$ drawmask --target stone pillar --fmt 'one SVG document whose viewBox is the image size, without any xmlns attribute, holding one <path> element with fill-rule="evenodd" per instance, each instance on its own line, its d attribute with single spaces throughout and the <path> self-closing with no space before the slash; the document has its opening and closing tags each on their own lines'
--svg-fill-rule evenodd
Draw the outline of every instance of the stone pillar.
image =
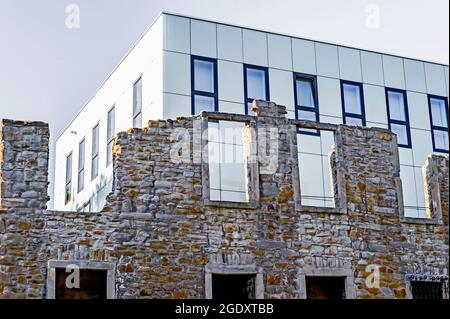
<svg viewBox="0 0 450 319">
<path fill-rule="evenodd" d="M 46 209 L 46 204 L 49 199 L 47 191 L 48 181 L 49 131 L 47 123 L 0 120 L 0 298 L 27 298 L 39 297 L 40 293 L 38 286 L 44 281 L 42 265 L 38 260 L 38 256 L 42 224 L 37 217 Z"/>
</svg>

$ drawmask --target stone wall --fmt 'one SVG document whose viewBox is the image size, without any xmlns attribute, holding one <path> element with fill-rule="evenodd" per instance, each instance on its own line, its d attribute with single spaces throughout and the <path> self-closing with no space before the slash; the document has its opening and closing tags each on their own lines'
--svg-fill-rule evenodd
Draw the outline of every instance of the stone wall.
<svg viewBox="0 0 450 319">
<path fill-rule="evenodd" d="M 102 213 L 82 213 L 45 211 L 46 185 L 25 184 L 24 192 L 14 192 L 21 179 L 4 178 L 11 161 L 0 161 L 0 187 L 3 198 L 0 215 L 0 298 L 46 298 L 47 264 L 48 260 L 91 261 L 109 262 L 115 265 L 115 294 L 117 298 L 205 298 L 208 294 L 208 271 L 249 270 L 262 273 L 262 293 L 265 298 L 298 298 L 304 296 L 302 276 L 316 273 L 347 274 L 355 298 L 410 298 L 406 275 L 448 275 L 448 156 L 431 155 L 425 167 L 428 194 L 430 220 L 420 220 L 402 217 L 402 201 L 396 136 L 387 130 L 302 122 L 286 119 L 284 107 L 264 102 L 255 105 L 256 117 L 205 113 L 201 116 L 164 121 L 150 121 L 148 127 L 117 134 L 114 150 L 114 188 Z M 199 159 L 204 153 L 189 153 L 188 160 L 174 164 L 170 155 L 177 141 L 172 138 L 174 130 L 185 130 L 194 142 L 196 130 L 204 128 L 206 118 L 211 116 L 230 120 L 249 121 L 256 132 L 258 147 L 267 142 L 257 134 L 265 129 L 277 128 L 278 153 L 276 171 L 266 174 L 260 162 L 256 178 L 259 195 L 254 207 L 236 204 L 208 203 L 204 186 L 208 171 Z M 333 130 L 336 136 L 336 146 L 331 159 L 334 164 L 332 174 L 338 199 L 336 209 L 303 207 L 299 198 L 296 126 Z M 48 131 L 41 124 L 3 121 L 3 154 L 8 150 L 18 164 L 28 158 L 35 159 L 46 158 Z M 4 134 L 13 127 L 25 134 L 40 131 L 41 139 L 29 137 L 26 147 L 14 147 L 16 134 Z M 41 165 L 25 165 L 18 169 L 20 176 L 32 166 L 37 179 L 46 178 L 46 162 L 41 160 Z M 379 287 L 368 287 L 366 283 L 372 266 L 377 267 L 381 274 Z M 30 200 L 16 202 L 31 189 L 40 195 L 39 204 Z M 248 133 L 244 143 L 253 141 Z"/>
</svg>

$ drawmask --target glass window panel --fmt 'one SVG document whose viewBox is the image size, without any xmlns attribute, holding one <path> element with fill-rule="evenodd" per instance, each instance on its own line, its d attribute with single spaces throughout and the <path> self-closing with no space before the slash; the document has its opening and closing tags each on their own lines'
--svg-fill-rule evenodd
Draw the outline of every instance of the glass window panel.
<svg viewBox="0 0 450 319">
<path fill-rule="evenodd" d="M 306 80 L 297 80 L 296 82 L 297 96 L 297 105 L 305 107 L 308 107 L 315 108 L 314 93 L 314 89 L 312 80 L 308 80 L 304 79 Z"/>
<path fill-rule="evenodd" d="M 220 189 L 230 191 L 235 191 L 244 192 L 246 191 L 245 176 L 246 175 L 245 168 L 243 164 L 235 163 L 224 163 L 220 165 L 221 170 L 220 172 L 221 176 L 221 180 Z"/>
<path fill-rule="evenodd" d="M 108 112 L 107 123 L 107 138 L 108 142 L 114 137 L 115 131 L 115 108 L 113 108 Z"/>
<path fill-rule="evenodd" d="M 449 151 L 449 138 L 448 133 L 447 131 L 435 130 L 433 132 L 434 136 L 434 140 L 435 146 L 436 149 Z"/>
<path fill-rule="evenodd" d="M 219 122 L 214 122 L 210 121 L 209 123 L 208 121 L 208 141 L 211 142 L 220 142 L 220 137 Z"/>
<path fill-rule="evenodd" d="M 408 140 L 407 127 L 404 125 L 402 125 L 391 123 L 391 131 L 397 135 L 398 143 L 400 145 L 409 145 Z"/>
<path fill-rule="evenodd" d="M 346 124 L 349 125 L 363 126 L 363 124 L 362 119 L 358 118 L 350 117 L 346 117 Z"/>
<path fill-rule="evenodd" d="M 194 72 L 195 90 L 198 91 L 206 92 L 210 93 L 214 93 L 214 63 L 209 61 L 199 60 L 194 60 Z"/>
<path fill-rule="evenodd" d="M 139 113 L 133 118 L 133 127 L 136 128 L 141 128 L 142 126 L 142 115 L 143 114 Z"/>
<path fill-rule="evenodd" d="M 248 99 L 257 100 L 267 100 L 266 83 L 266 72 L 263 70 L 248 68 L 247 71 L 247 95 Z"/>
<path fill-rule="evenodd" d="M 247 202 L 246 194 L 242 192 L 223 191 L 221 191 L 221 201 L 230 202 Z"/>
<path fill-rule="evenodd" d="M 93 156 L 96 156 L 98 154 L 99 148 L 99 126 L 97 125 L 98 126 L 94 127 L 92 135 L 92 152 Z"/>
<path fill-rule="evenodd" d="M 298 110 L 298 119 L 301 120 L 306 120 L 316 122 L 316 113 L 314 112 L 306 111 L 302 110 Z"/>
<path fill-rule="evenodd" d="M 195 98 L 195 114 L 199 114 L 204 111 L 209 112 L 214 112 L 215 110 L 215 98 L 213 97 L 204 96 L 196 95 Z"/>
<path fill-rule="evenodd" d="M 66 159 L 66 184 L 70 182 L 72 178 L 72 153 L 68 155 Z"/>
<path fill-rule="evenodd" d="M 140 113 L 142 109 L 142 78 L 141 78 L 134 84 L 133 89 L 133 117 Z"/>
<path fill-rule="evenodd" d="M 221 141 L 224 143 L 230 144 L 243 145 L 243 133 L 244 123 L 221 121 L 220 124 L 220 129 Z"/>
<path fill-rule="evenodd" d="M 85 163 L 85 140 L 83 140 L 79 145 L 79 154 L 78 165 L 78 169 L 79 171 L 83 169 L 84 169 Z"/>
<path fill-rule="evenodd" d="M 446 127 L 448 127 L 448 121 L 446 111 L 446 104 L 444 100 L 442 99 L 430 98 L 431 103 L 431 107 L 432 117 L 433 126 Z"/>
<path fill-rule="evenodd" d="M 107 166 L 111 164 L 113 160 L 113 149 L 112 151 L 113 146 L 113 142 L 112 141 L 108 143 L 107 148 Z"/>
<path fill-rule="evenodd" d="M 96 176 L 97 178 L 98 172 L 98 157 L 95 157 L 92 161 L 92 178 L 93 180 Z"/>
<path fill-rule="evenodd" d="M 78 172 L 78 191 L 79 193 L 82 189 L 83 191 L 84 185 L 84 170 L 80 170 L 82 171 Z"/>
<path fill-rule="evenodd" d="M 323 173 L 321 155 L 316 155 L 301 153 L 299 153 L 299 171 L 301 188 L 301 192 L 302 200 L 304 196 L 321 199 L 323 207 L 324 190 L 323 185 Z"/>
<path fill-rule="evenodd" d="M 209 177 L 210 187 L 211 189 L 220 190 L 220 164 L 211 162 L 209 164 Z"/>
<path fill-rule="evenodd" d="M 220 201 L 221 199 L 221 194 L 220 190 L 212 189 L 210 189 L 210 200 L 215 201 Z"/>
<path fill-rule="evenodd" d="M 389 91 L 388 94 L 390 116 L 390 118 L 394 120 L 405 121 L 406 121 L 405 106 L 404 94 L 399 92 Z"/>
<path fill-rule="evenodd" d="M 358 114 L 362 114 L 361 95 L 361 93 L 360 86 L 347 84 L 343 84 L 343 92 L 344 96 L 345 110 L 347 113 Z"/>
</svg>

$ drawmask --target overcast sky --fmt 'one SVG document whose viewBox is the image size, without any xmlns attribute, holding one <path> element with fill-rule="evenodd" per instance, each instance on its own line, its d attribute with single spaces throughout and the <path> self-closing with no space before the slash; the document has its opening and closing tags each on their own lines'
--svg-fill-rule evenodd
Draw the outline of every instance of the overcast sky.
<svg viewBox="0 0 450 319">
<path fill-rule="evenodd" d="M 85 103 L 134 43 L 162 10 L 273 31 L 292 35 L 448 64 L 449 56 L 449 0 L 231 0 L 4 0 L 0 0 L 0 118 L 49 121 L 51 132 L 51 161 L 50 178 L 53 178 L 54 150 L 54 140 Z M 66 28 L 66 7 L 74 3 L 80 8 L 80 29 Z M 51 187 L 50 196 L 54 195 Z"/>
</svg>

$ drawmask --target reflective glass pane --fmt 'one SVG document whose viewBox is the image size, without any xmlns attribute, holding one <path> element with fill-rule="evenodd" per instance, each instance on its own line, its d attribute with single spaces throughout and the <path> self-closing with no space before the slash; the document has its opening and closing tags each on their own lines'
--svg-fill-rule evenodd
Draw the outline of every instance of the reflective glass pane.
<svg viewBox="0 0 450 319">
<path fill-rule="evenodd" d="M 66 161 L 66 185 L 70 180 L 71 182 L 72 176 L 72 152 L 71 154 L 67 156 Z"/>
<path fill-rule="evenodd" d="M 390 116 L 390 118 L 394 120 L 405 121 L 406 121 L 405 106 L 404 94 L 399 92 L 389 91 L 388 94 Z"/>
<path fill-rule="evenodd" d="M 400 145 L 404 145 L 404 146 L 409 144 L 408 141 L 407 127 L 404 125 L 402 125 L 391 123 L 391 131 L 397 135 L 398 143 Z"/>
<path fill-rule="evenodd" d="M 83 140 L 79 145 L 79 152 L 78 165 L 78 169 L 79 171 L 84 168 L 85 164 L 85 140 Z"/>
<path fill-rule="evenodd" d="M 210 93 L 214 93 L 214 63 L 209 61 L 195 60 L 194 65 L 194 72 L 195 90 L 198 91 L 206 92 Z"/>
<path fill-rule="evenodd" d="M 247 68 L 247 98 L 255 100 L 267 100 L 266 83 L 266 74 L 264 70 L 255 69 Z"/>
<path fill-rule="evenodd" d="M 362 114 L 361 95 L 361 93 L 360 86 L 347 84 L 344 84 L 343 87 L 344 100 L 345 106 L 345 110 L 347 113 L 358 114 Z"/>
<path fill-rule="evenodd" d="M 314 93 L 313 84 L 311 80 L 297 80 L 296 82 L 297 96 L 297 105 L 305 107 L 308 107 L 315 108 Z"/>
<path fill-rule="evenodd" d="M 363 126 L 363 124 L 362 119 L 358 118 L 350 117 L 346 117 L 346 124 L 349 125 Z"/>
<path fill-rule="evenodd" d="M 113 108 L 108 112 L 107 123 L 107 139 L 108 143 L 114 136 L 115 132 L 115 108 Z"/>
<path fill-rule="evenodd" d="M 84 170 L 81 170 L 78 174 L 78 192 L 80 192 L 84 187 Z"/>
<path fill-rule="evenodd" d="M 434 139 L 435 147 L 436 149 L 449 151 L 449 139 L 448 132 L 444 131 L 436 130 L 435 129 L 433 133 L 434 135 Z"/>
<path fill-rule="evenodd" d="M 134 116 L 141 112 L 142 108 L 142 79 L 140 79 L 134 84 L 133 89 L 133 116 Z"/>
<path fill-rule="evenodd" d="M 204 111 L 210 112 L 214 112 L 215 110 L 215 98 L 213 97 L 204 96 L 196 95 L 195 98 L 195 110 L 194 114 L 199 114 Z"/>
<path fill-rule="evenodd" d="M 300 120 L 304 120 L 316 122 L 316 113 L 314 112 L 306 111 L 302 110 L 298 110 L 298 119 Z"/>
<path fill-rule="evenodd" d="M 434 126 L 444 127 L 448 127 L 448 121 L 446 111 L 446 104 L 444 100 L 442 99 L 430 98 L 431 103 L 432 121 Z"/>
</svg>

